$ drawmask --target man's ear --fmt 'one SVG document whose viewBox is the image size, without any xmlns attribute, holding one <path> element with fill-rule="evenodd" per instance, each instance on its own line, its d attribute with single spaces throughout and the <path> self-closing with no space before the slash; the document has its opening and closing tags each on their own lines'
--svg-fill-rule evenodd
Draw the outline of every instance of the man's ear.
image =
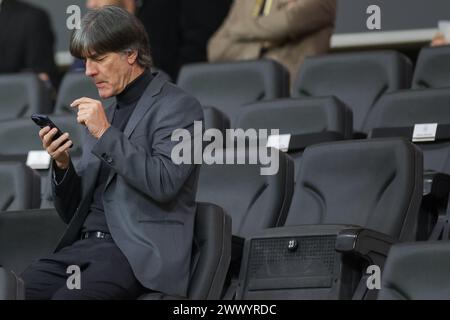
<svg viewBox="0 0 450 320">
<path fill-rule="evenodd" d="M 134 64 L 136 62 L 138 55 L 138 51 L 136 50 L 131 50 L 127 52 L 127 60 L 130 65 Z"/>
</svg>

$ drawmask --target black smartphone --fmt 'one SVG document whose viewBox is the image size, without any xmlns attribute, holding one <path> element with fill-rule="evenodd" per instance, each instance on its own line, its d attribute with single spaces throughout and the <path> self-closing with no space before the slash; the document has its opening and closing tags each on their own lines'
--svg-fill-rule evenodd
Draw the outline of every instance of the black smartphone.
<svg viewBox="0 0 450 320">
<path fill-rule="evenodd" d="M 54 135 L 53 140 L 55 140 L 59 138 L 63 133 L 53 122 L 48 116 L 40 114 L 33 114 L 31 117 L 32 120 L 41 128 L 50 127 L 51 129 L 55 128 L 58 130 L 56 134 Z M 73 143 L 70 147 L 71 148 L 73 147 Z"/>
</svg>

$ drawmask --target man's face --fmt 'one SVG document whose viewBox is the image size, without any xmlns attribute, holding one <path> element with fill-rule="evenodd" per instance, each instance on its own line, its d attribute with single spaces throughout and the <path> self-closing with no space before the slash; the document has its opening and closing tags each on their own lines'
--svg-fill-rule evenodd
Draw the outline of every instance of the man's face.
<svg viewBox="0 0 450 320">
<path fill-rule="evenodd" d="M 101 98 L 105 99 L 117 95 L 123 91 L 130 81 L 132 74 L 132 64 L 127 53 L 108 53 L 103 55 L 93 55 L 92 57 L 86 58 L 86 75 L 91 77 L 97 88 Z"/>
<path fill-rule="evenodd" d="M 122 6 L 122 1 L 120 0 L 87 0 L 86 5 L 87 8 L 90 9 L 97 9 L 107 5 Z"/>
</svg>

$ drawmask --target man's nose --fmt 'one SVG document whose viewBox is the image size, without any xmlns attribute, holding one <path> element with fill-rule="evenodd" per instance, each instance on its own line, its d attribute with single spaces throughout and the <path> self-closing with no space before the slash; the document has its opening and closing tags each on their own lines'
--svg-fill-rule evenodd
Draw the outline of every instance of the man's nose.
<svg viewBox="0 0 450 320">
<path fill-rule="evenodd" d="M 98 72 L 98 70 L 95 65 L 95 63 L 90 62 L 92 61 L 87 60 L 86 63 L 86 67 L 85 72 L 86 76 L 91 77 L 95 76 Z"/>
</svg>

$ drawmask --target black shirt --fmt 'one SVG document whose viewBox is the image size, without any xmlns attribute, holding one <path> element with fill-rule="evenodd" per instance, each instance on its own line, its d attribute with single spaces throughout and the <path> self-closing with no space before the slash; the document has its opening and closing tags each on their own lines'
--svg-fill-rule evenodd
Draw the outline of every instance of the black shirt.
<svg viewBox="0 0 450 320">
<path fill-rule="evenodd" d="M 117 104 L 111 125 L 123 132 L 139 100 L 152 79 L 151 72 L 147 70 L 127 86 L 120 94 L 116 96 Z M 104 212 L 103 201 L 103 194 L 110 171 L 110 169 L 106 164 L 102 162 L 98 175 L 91 204 L 88 215 L 82 227 L 82 232 L 90 232 L 94 231 L 109 232 Z"/>
</svg>

